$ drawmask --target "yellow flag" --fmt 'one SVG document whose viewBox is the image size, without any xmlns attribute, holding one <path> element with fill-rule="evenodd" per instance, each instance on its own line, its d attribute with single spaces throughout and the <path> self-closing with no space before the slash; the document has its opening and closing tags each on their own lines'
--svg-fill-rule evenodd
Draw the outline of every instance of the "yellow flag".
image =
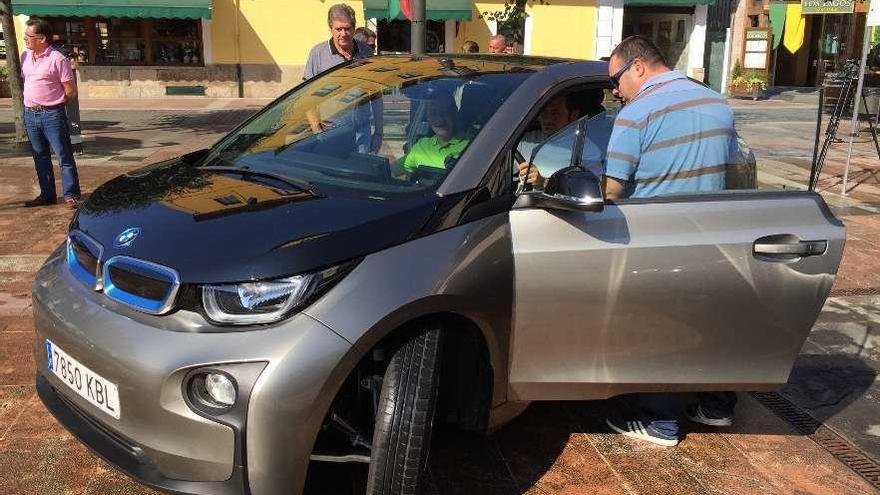
<svg viewBox="0 0 880 495">
<path fill-rule="evenodd" d="M 802 14 L 801 2 L 796 3 L 788 3 L 786 10 L 783 44 L 789 52 L 793 54 L 798 51 L 803 44 L 805 35 L 805 26 L 806 20 Z"/>
</svg>

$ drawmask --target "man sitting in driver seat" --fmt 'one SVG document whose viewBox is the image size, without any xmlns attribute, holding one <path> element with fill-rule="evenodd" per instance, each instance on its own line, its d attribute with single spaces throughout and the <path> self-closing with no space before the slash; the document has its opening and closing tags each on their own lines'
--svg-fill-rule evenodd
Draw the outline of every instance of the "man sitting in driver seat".
<svg viewBox="0 0 880 495">
<path fill-rule="evenodd" d="M 400 161 L 400 167 L 404 173 L 410 174 L 420 166 L 434 167 L 442 169 L 446 167 L 446 159 L 451 158 L 457 159 L 468 145 L 469 139 L 459 133 L 456 123 L 457 109 L 452 95 L 441 95 L 429 101 L 427 105 L 426 116 L 434 135 L 420 138 Z"/>
</svg>

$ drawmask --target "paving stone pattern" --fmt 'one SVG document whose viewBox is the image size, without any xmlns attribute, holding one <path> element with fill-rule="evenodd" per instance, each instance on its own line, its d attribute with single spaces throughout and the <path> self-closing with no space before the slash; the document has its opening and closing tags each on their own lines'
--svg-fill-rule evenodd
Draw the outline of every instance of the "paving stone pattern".
<svg viewBox="0 0 880 495">
<path fill-rule="evenodd" d="M 869 484 L 745 393 L 738 407 L 736 424 L 725 431 L 688 425 L 688 435 L 678 447 L 670 449 L 643 444 L 609 432 L 602 422 L 605 414 L 618 406 L 618 401 L 534 403 L 512 423 L 487 438 L 448 430 L 435 433 L 425 493 L 434 495 L 581 494 L 877 494 Z M 19 205 L 37 193 L 29 155 L 0 145 L 0 494 L 18 495 L 45 494 L 156 494 L 122 475 L 94 456 L 53 420 L 34 393 L 33 326 L 29 291 L 37 267 L 63 240 L 71 213 L 63 205 L 27 210 Z M 871 456 L 880 458 L 880 415 L 876 377 L 880 364 L 878 333 L 878 296 L 855 296 L 830 298 L 783 394 Z M 214 100 L 197 107 L 188 99 L 176 109 L 166 101 L 162 109 L 101 109 L 95 101 L 82 111 L 91 135 L 80 161 L 80 173 L 86 195 L 107 179 L 136 167 L 209 144 L 259 107 Z M 835 290 L 880 287 L 878 264 L 880 224 L 870 162 L 860 164 L 866 178 L 846 199 L 829 190 L 824 194 L 848 227 L 849 238 Z M 363 465 L 315 464 L 310 471 L 310 494 L 361 494 L 366 473 Z M 793 177 L 803 177 L 802 155 L 784 162 L 784 153 L 773 153 L 773 143 L 757 139 L 759 153 L 790 168 Z M 737 102 L 753 115 L 751 122 L 765 125 L 767 109 Z M 8 114 L 0 100 L 0 138 L 10 133 Z M 840 170 L 832 165 L 825 181 L 832 184 Z M 774 181 L 784 172 L 768 171 Z M 745 133 L 761 134 L 760 129 L 746 128 Z"/>
</svg>

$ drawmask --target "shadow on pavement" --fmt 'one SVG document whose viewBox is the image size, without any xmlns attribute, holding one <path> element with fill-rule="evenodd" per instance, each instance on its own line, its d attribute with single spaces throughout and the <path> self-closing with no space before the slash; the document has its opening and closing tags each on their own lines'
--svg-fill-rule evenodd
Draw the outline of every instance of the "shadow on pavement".
<svg viewBox="0 0 880 495">
<path fill-rule="evenodd" d="M 258 111 L 253 109 L 235 109 L 233 110 L 216 110 L 208 112 L 187 113 L 179 113 L 163 115 L 155 119 L 151 123 L 161 128 L 178 128 L 182 130 L 199 133 L 206 132 L 218 132 L 233 129 Z"/>
<path fill-rule="evenodd" d="M 795 401 L 801 407 L 807 409 L 812 417 L 818 421 L 824 422 L 832 418 L 859 399 L 869 390 L 876 380 L 877 372 L 861 359 L 846 355 L 800 355 L 796 362 L 784 394 Z"/>
<path fill-rule="evenodd" d="M 634 453 L 634 442 L 611 432 L 604 423 L 605 416 L 628 406 L 627 396 L 607 400 L 555 402 L 535 402 L 519 417 L 492 435 L 482 436 L 440 427 L 433 434 L 427 481 L 423 489 L 424 494 L 497 495 L 520 495 L 541 486 L 550 474 L 576 469 L 571 475 L 576 478 L 587 476 L 571 459 L 599 462 L 596 453 Z M 785 393 L 806 398 L 798 401 L 803 407 L 812 403 L 820 413 L 814 419 L 825 421 L 846 408 L 865 394 L 876 379 L 876 372 L 859 359 L 843 355 L 801 355 Z M 367 465 L 311 463 L 306 494 L 362 494 L 367 476 Z M 713 433 L 790 436 L 802 434 L 759 405 L 753 404 L 730 429 L 720 429 L 691 423 L 681 416 L 682 433 Z M 693 394 L 675 394 L 683 407 L 693 398 Z M 746 400 L 745 394 L 740 394 L 740 401 Z M 588 440 L 581 433 L 590 434 Z"/>
<path fill-rule="evenodd" d="M 121 138 L 98 135 L 93 139 L 83 143 L 84 157 L 99 156 L 99 157 L 120 155 L 135 150 L 142 149 L 143 141 L 138 139 Z"/>
</svg>

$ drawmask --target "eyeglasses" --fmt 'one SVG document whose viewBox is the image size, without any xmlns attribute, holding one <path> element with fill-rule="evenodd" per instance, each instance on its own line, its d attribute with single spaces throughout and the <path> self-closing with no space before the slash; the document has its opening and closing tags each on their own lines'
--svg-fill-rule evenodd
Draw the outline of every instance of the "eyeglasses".
<svg viewBox="0 0 880 495">
<path fill-rule="evenodd" d="M 613 75 L 610 77 L 612 88 L 616 90 L 619 89 L 620 83 L 620 79 L 626 71 L 630 69 L 636 59 L 631 59 Z"/>
</svg>

